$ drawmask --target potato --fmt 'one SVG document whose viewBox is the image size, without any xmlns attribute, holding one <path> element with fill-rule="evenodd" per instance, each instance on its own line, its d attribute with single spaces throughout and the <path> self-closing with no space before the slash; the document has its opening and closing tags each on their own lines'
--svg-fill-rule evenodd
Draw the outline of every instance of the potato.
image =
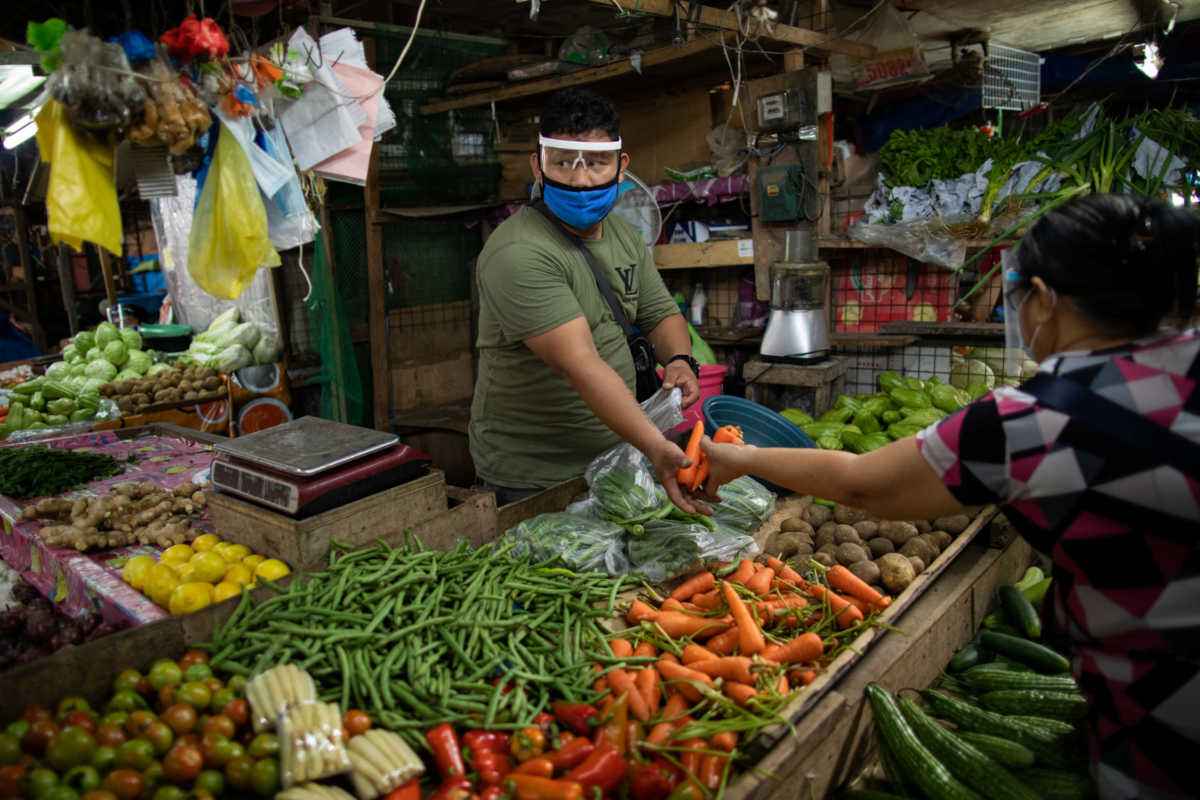
<svg viewBox="0 0 1200 800">
<path fill-rule="evenodd" d="M 834 534 L 836 543 L 841 544 L 847 542 L 859 544 L 862 540 L 858 532 L 852 526 L 845 524 L 838 524 L 835 529 Z"/>
<path fill-rule="evenodd" d="M 811 538 L 799 531 L 782 531 L 770 537 L 764 549 L 768 554 L 773 554 L 783 560 L 799 554 L 809 554 L 813 552 L 813 544 Z"/>
<path fill-rule="evenodd" d="M 169 397 L 171 398 L 171 402 L 179 402 L 182 400 L 183 394 L 178 388 L 174 389 L 168 390 Z"/>
<path fill-rule="evenodd" d="M 829 553 L 823 552 L 819 552 L 812 555 L 812 560 L 822 565 L 822 566 L 831 567 L 836 565 L 835 559 Z"/>
<path fill-rule="evenodd" d="M 867 552 L 861 545 L 850 542 L 846 542 L 841 544 L 837 545 L 834 555 L 836 560 L 843 565 L 849 565 L 868 560 L 868 556 Z"/>
<path fill-rule="evenodd" d="M 212 377 L 217 377 L 218 375 L 217 371 L 210 367 L 204 367 L 197 370 L 196 375 L 198 377 L 202 380 Z"/>
<path fill-rule="evenodd" d="M 920 559 L 925 564 L 929 564 L 936 558 L 936 554 L 928 543 L 916 537 L 902 544 L 899 550 L 900 554 L 907 557 L 914 556 Z"/>
<path fill-rule="evenodd" d="M 868 540 L 867 545 L 873 556 L 877 558 L 888 553 L 894 552 L 895 546 L 890 540 L 883 537 L 876 537 Z"/>
<path fill-rule="evenodd" d="M 137 405 L 150 405 L 151 399 L 148 394 L 138 392 L 130 395 L 130 399 Z"/>
<path fill-rule="evenodd" d="M 193 390 L 189 390 L 183 394 L 183 400 L 190 401 L 198 399 L 201 395 L 197 392 Z"/>
<path fill-rule="evenodd" d="M 127 395 L 131 393 L 133 388 L 132 382 L 128 381 L 119 381 L 114 386 L 114 393 L 120 395 Z"/>
<path fill-rule="evenodd" d="M 869 560 L 863 560 L 847 565 L 850 572 L 868 584 L 876 584 L 880 581 L 881 573 L 879 566 L 873 561 Z"/>
<path fill-rule="evenodd" d="M 962 532 L 969 526 L 971 521 L 970 517 L 965 514 L 959 514 L 937 518 L 932 521 L 933 528 L 937 530 L 941 530 L 955 536 Z"/>
<path fill-rule="evenodd" d="M 202 390 L 210 392 L 217 390 L 221 387 L 221 381 L 218 377 L 212 376 L 213 377 L 204 378 L 201 383 Z"/>
<path fill-rule="evenodd" d="M 835 521 L 844 524 L 850 525 L 868 518 L 868 514 L 864 511 L 839 504 L 835 507 L 833 516 Z"/>
<path fill-rule="evenodd" d="M 925 562 L 919 557 L 914 555 L 907 557 L 915 572 L 915 573 L 919 574 L 925 570 L 926 566 Z"/>
<path fill-rule="evenodd" d="M 938 543 L 937 539 L 934 538 L 931 533 L 923 533 L 914 538 L 917 540 L 925 542 L 931 549 L 935 555 L 940 555 L 942 548 Z"/>
<path fill-rule="evenodd" d="M 863 520 L 852 525 L 859 534 L 861 538 L 865 541 L 875 537 L 878 533 L 879 523 L 875 520 Z"/>
<path fill-rule="evenodd" d="M 115 401 L 118 407 L 124 412 L 132 412 L 135 406 L 134 402 L 127 396 L 122 396 Z"/>
<path fill-rule="evenodd" d="M 929 534 L 929 535 L 937 544 L 939 551 L 945 550 L 953 540 L 953 537 L 948 532 L 941 530 L 936 530 Z"/>
<path fill-rule="evenodd" d="M 932 531 L 933 529 L 932 525 L 926 520 L 917 520 L 912 522 L 920 533 L 926 533 Z"/>
<path fill-rule="evenodd" d="M 821 545 L 815 550 L 819 554 L 826 554 L 836 559 L 836 554 L 839 546 L 832 543 Z"/>
<path fill-rule="evenodd" d="M 815 532 L 813 526 L 798 516 L 793 516 L 783 520 L 780 526 L 780 530 L 784 532 L 791 532 L 795 531 L 804 532 L 812 536 Z"/>
<path fill-rule="evenodd" d="M 836 544 L 836 523 L 830 522 L 822 526 L 817 532 L 814 541 L 818 549 L 822 546 L 828 544 Z"/>
<path fill-rule="evenodd" d="M 908 558 L 897 553 L 888 553 L 877 559 L 876 563 L 880 570 L 882 583 L 889 593 L 897 594 L 903 591 L 916 578 L 916 572 L 913 565 Z"/>
<path fill-rule="evenodd" d="M 170 402 L 171 394 L 174 390 L 164 388 L 156 391 L 153 398 L 155 402 Z"/>
<path fill-rule="evenodd" d="M 832 520 L 832 510 L 821 504 L 814 503 L 805 509 L 803 513 L 804 519 L 810 523 L 814 528 L 818 528 L 823 524 Z"/>
<path fill-rule="evenodd" d="M 910 539 L 918 535 L 918 531 L 912 523 L 903 521 L 886 520 L 879 523 L 879 534 L 889 539 L 896 545 L 902 545 Z"/>
</svg>

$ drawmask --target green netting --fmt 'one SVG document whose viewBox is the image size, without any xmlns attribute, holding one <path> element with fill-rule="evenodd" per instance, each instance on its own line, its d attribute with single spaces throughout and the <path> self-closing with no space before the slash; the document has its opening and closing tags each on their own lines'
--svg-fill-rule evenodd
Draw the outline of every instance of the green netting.
<svg viewBox="0 0 1200 800">
<path fill-rule="evenodd" d="M 333 257 L 336 268 L 334 284 L 342 303 L 349 325 L 366 324 L 369 316 L 369 290 L 366 235 L 364 212 L 359 210 L 344 211 L 331 211 L 330 216 L 330 240 L 333 246 Z M 362 190 L 354 187 L 358 191 L 360 203 Z"/>
<path fill-rule="evenodd" d="M 479 225 L 468 226 L 462 217 L 406 220 L 389 223 L 383 226 L 385 280 L 388 288 L 387 303 L 389 308 L 403 308 L 468 300 L 470 296 L 470 261 L 478 255 L 482 245 Z"/>
<path fill-rule="evenodd" d="M 350 328 L 325 252 L 322 234 L 318 234 L 314 247 L 314 258 L 312 272 L 312 290 L 308 305 L 311 339 L 315 343 L 320 357 L 321 373 L 316 380 L 322 385 L 320 415 L 324 418 L 356 425 L 363 424 L 363 390 L 350 333 Z"/>
</svg>

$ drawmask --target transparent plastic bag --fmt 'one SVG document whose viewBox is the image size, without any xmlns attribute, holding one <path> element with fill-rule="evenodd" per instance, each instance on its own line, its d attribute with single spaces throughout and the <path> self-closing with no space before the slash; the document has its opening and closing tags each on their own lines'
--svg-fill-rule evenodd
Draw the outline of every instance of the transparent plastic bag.
<svg viewBox="0 0 1200 800">
<path fill-rule="evenodd" d="M 655 489 L 657 479 L 648 459 L 631 444 L 622 443 L 599 455 L 590 463 L 584 476 L 592 490 L 592 494 L 611 512 L 622 518 L 630 518 L 657 504 Z M 661 432 L 671 430 L 684 422 L 681 406 L 682 395 L 678 387 L 670 390 L 661 389 L 641 403 L 642 410 Z M 624 487 L 631 489 L 636 495 L 624 499 L 614 492 Z M 602 483 L 601 495 L 597 497 L 595 486 L 598 480 Z M 612 492 L 605 492 L 604 484 L 612 484 Z"/>
<path fill-rule="evenodd" d="M 305 671 L 291 664 L 282 664 L 255 676 L 246 684 L 246 696 L 250 706 L 253 728 L 256 733 L 269 729 L 276 725 L 277 719 L 291 707 L 317 701 L 316 686 L 311 676 Z"/>
<path fill-rule="evenodd" d="M 622 575 L 629 573 L 629 562 L 625 553 L 624 530 L 620 525 L 603 519 L 564 512 L 554 512 L 536 516 L 518 524 L 505 533 L 505 540 L 517 543 L 512 553 L 515 557 L 524 557 L 536 562 L 558 557 L 567 568 L 580 572 L 604 571 L 611 575 Z"/>
<path fill-rule="evenodd" d="M 714 521 L 719 524 L 746 532 L 751 532 L 774 511 L 776 504 L 776 495 L 759 482 L 748 476 L 742 476 L 720 487 L 717 493 L 722 502 L 712 504 Z"/>
<path fill-rule="evenodd" d="M 386 795 L 409 781 L 420 777 L 424 770 L 422 761 L 402 738 L 395 733 L 377 728 L 372 728 L 363 733 L 353 737 L 346 743 L 352 767 L 350 779 L 360 800 L 371 800 Z"/>
<path fill-rule="evenodd" d="M 711 158 L 711 164 L 718 177 L 726 177 L 745 170 L 748 157 L 745 134 L 725 123 L 713 127 L 706 136 Z"/>
<path fill-rule="evenodd" d="M 960 270 L 965 262 L 966 241 L 945 233 L 947 223 L 954 221 L 938 218 L 918 219 L 887 225 L 871 224 L 864 218 L 857 221 L 847 229 L 847 238 L 874 246 L 881 246 L 896 250 L 924 263 L 935 264 L 954 271 Z"/>
<path fill-rule="evenodd" d="M 308 702 L 289 708 L 279 716 L 277 723 L 279 747 L 279 767 L 281 784 L 284 788 L 308 781 L 318 780 L 349 771 L 352 766 L 345 744 L 341 712 L 338 705 L 332 703 Z"/>
<path fill-rule="evenodd" d="M 604 32 L 592 26 L 586 25 L 577 29 L 563 41 L 559 51 L 559 61 L 587 65 L 600 65 L 607 62 L 610 48 L 610 40 Z"/>
<path fill-rule="evenodd" d="M 134 112 L 141 109 L 148 97 L 141 83 L 134 75 L 121 44 L 104 41 L 82 30 L 68 30 L 61 37 L 62 65 L 50 75 L 47 84 L 51 96 L 67 108 L 72 122 L 82 129 L 102 134 L 127 127 L 131 122 Z"/>
<path fill-rule="evenodd" d="M 686 523 L 668 520 L 651 520 L 644 523 L 645 533 L 642 537 L 630 537 L 627 546 L 632 571 L 640 573 L 653 582 L 660 582 L 689 573 L 706 561 L 730 561 L 760 552 L 752 537 L 730 527 L 714 524 L 715 530 L 700 523 Z"/>
<path fill-rule="evenodd" d="M 187 263 L 189 272 L 198 285 L 209 294 L 224 299 L 236 299 L 251 282 L 260 266 L 275 267 L 280 265 L 280 257 L 269 241 L 266 211 L 247 156 L 232 133 L 222 125 L 211 164 L 197 203 L 189 242 Z"/>
</svg>

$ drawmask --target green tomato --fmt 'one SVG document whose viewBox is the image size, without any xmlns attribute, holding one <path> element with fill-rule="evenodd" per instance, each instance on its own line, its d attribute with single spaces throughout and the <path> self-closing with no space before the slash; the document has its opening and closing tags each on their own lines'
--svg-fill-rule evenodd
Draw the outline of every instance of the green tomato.
<svg viewBox="0 0 1200 800">
<path fill-rule="evenodd" d="M 213 798 L 218 797 L 224 792 L 225 784 L 225 779 L 223 773 L 214 769 L 207 769 L 200 772 L 195 781 L 193 787 L 193 791 L 207 791 Z"/>
<path fill-rule="evenodd" d="M 110 712 L 117 711 L 126 713 L 138 710 L 144 710 L 148 709 L 147 703 L 141 696 L 131 689 L 124 689 L 115 693 L 106 705 L 106 712 Z"/>
<path fill-rule="evenodd" d="M 189 681 L 180 685 L 176 692 L 176 702 L 185 703 L 191 706 L 199 712 L 207 708 L 211 702 L 212 692 L 205 684 L 199 681 Z"/>
<path fill-rule="evenodd" d="M 255 793 L 262 797 L 273 797 L 278 791 L 280 787 L 279 770 L 277 759 L 271 758 L 264 758 L 255 762 L 251 773 L 250 786 Z"/>
<path fill-rule="evenodd" d="M 183 672 L 175 661 L 167 659 L 161 659 L 152 666 L 147 675 L 150 686 L 156 691 L 169 684 L 183 682 Z"/>
<path fill-rule="evenodd" d="M 186 800 L 187 796 L 187 792 L 182 787 L 166 784 L 166 785 L 157 786 L 151 800 Z"/>
<path fill-rule="evenodd" d="M 149 794 L 148 790 L 152 789 L 164 783 L 164 770 L 160 761 L 153 761 L 142 771 L 143 785 L 143 792 Z"/>
<path fill-rule="evenodd" d="M 46 792 L 39 800 L 78 800 L 79 796 L 78 792 L 68 785 L 62 784 L 58 784 Z"/>
<path fill-rule="evenodd" d="M 112 687 L 114 694 L 127 690 L 131 691 L 135 690 L 142 676 L 137 670 L 131 669 L 125 669 L 114 680 Z"/>
<path fill-rule="evenodd" d="M 276 757 L 279 752 L 279 745 L 277 737 L 273 734 L 264 732 L 256 735 L 251 741 L 247 751 L 248 755 L 257 760 Z"/>
<path fill-rule="evenodd" d="M 6 766 L 15 763 L 19 760 L 22 753 L 21 744 L 19 739 L 7 733 L 0 733 L 0 766 Z"/>
<path fill-rule="evenodd" d="M 226 682 L 226 687 L 233 691 L 239 698 L 245 694 L 245 687 L 248 681 L 247 677 L 243 675 L 234 675 Z"/>
<path fill-rule="evenodd" d="M 116 768 L 125 768 L 139 771 L 145 769 L 154 759 L 154 747 L 150 742 L 143 739 L 131 739 L 122 744 L 116 751 L 115 764 Z"/>
<path fill-rule="evenodd" d="M 31 770 L 25 777 L 25 784 L 26 796 L 39 799 L 43 797 L 58 785 L 58 777 L 53 770 L 42 767 Z"/>
<path fill-rule="evenodd" d="M 83 711 L 91 713 L 92 709 L 89 704 L 84 698 L 77 696 L 72 696 L 61 699 L 57 705 L 56 714 L 56 718 L 61 721 L 70 713 L 76 711 Z"/>
<path fill-rule="evenodd" d="M 212 670 L 207 663 L 193 663 L 184 672 L 184 681 L 200 681 L 213 676 Z"/>
<path fill-rule="evenodd" d="M 96 748 L 91 757 L 90 764 L 100 772 L 105 774 L 114 768 L 115 761 L 116 749 L 108 746 L 102 746 Z"/>
<path fill-rule="evenodd" d="M 55 735 L 48 744 L 45 753 L 45 761 L 50 767 L 61 772 L 68 770 L 73 767 L 89 763 L 92 755 L 96 748 L 96 741 L 93 735 L 83 728 L 76 726 L 68 726 Z"/>
<path fill-rule="evenodd" d="M 97 769 L 89 765 L 81 765 L 71 768 L 64 776 L 62 782 L 81 794 L 98 789 L 101 784 L 101 779 Z"/>
<path fill-rule="evenodd" d="M 219 714 L 230 701 L 236 699 L 236 694 L 227 687 L 214 693 L 208 709 L 214 714 Z"/>
<path fill-rule="evenodd" d="M 101 725 L 113 725 L 123 730 L 130 712 L 120 711 L 111 711 L 102 716 L 98 722 L 98 727 Z"/>
<path fill-rule="evenodd" d="M 5 731 L 7 735 L 11 736 L 19 741 L 27 734 L 31 726 L 31 722 L 24 719 L 18 719 L 6 726 Z"/>
</svg>

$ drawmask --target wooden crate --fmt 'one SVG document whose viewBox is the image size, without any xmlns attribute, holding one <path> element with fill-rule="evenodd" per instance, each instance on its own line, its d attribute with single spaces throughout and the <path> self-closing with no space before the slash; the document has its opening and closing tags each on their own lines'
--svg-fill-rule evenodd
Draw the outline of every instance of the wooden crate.
<svg viewBox="0 0 1200 800">
<path fill-rule="evenodd" d="M 443 471 L 433 469 L 427 475 L 348 504 L 304 519 L 296 519 L 224 493 L 213 493 L 208 502 L 210 517 L 222 539 L 246 545 L 256 552 L 282 559 L 294 569 L 305 570 L 325 565 L 331 540 L 336 539 L 356 547 L 368 545 L 376 540 L 399 541 L 405 530 L 448 511 L 447 489 Z"/>
</svg>

